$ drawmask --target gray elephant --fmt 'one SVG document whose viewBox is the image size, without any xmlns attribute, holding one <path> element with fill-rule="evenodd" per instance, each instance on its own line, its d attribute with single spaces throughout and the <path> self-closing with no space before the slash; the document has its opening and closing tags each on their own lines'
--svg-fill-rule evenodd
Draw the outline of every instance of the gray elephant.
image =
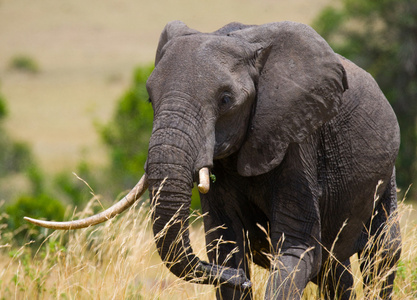
<svg viewBox="0 0 417 300">
<path fill-rule="evenodd" d="M 395 274 L 392 270 L 400 257 L 401 240 L 398 222 L 391 220 L 397 205 L 394 165 L 399 146 L 399 127 L 392 109 L 372 77 L 353 63 L 334 53 L 327 43 L 311 28 L 303 24 L 284 22 L 255 26 L 232 23 L 212 33 L 201 33 L 176 20 L 168 24 L 162 32 L 156 54 L 155 69 L 146 83 L 154 111 L 153 129 L 144 176 L 136 187 L 120 202 L 97 216 L 72 222 L 57 223 L 28 219 L 42 226 L 63 229 L 84 227 L 104 221 L 131 205 L 146 188 L 159 194 L 152 202 L 157 249 L 166 266 L 177 276 L 193 282 L 215 284 L 218 299 L 252 299 L 249 260 L 270 270 L 265 299 L 299 299 L 308 282 L 312 281 L 322 286 L 328 297 L 349 298 L 353 281 L 349 268 L 349 257 L 356 253 L 368 258 L 362 267 L 373 264 L 375 248 L 364 250 L 365 244 L 371 235 L 382 235 L 378 246 L 384 247 L 384 255 L 377 269 L 384 281 L 379 297 L 390 299 Z M 209 262 L 202 261 L 194 254 L 189 241 L 188 222 L 191 191 L 195 181 L 199 184 Z M 326 269 L 330 275 L 323 277 L 324 265 L 331 249 L 334 260 Z M 210 185 L 209 173 L 215 174 L 217 180 Z M 382 229 L 390 220 L 393 224 L 387 232 Z"/>
</svg>

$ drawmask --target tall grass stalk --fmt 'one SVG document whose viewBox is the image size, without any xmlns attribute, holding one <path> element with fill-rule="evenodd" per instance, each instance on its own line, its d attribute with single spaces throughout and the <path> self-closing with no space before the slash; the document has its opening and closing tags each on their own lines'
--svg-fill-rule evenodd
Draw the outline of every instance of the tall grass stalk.
<svg viewBox="0 0 417 300">
<path fill-rule="evenodd" d="M 183 281 L 170 273 L 160 259 L 157 253 L 151 228 L 151 212 L 146 204 L 135 205 L 128 211 L 102 225 L 75 231 L 50 231 L 40 248 L 31 252 L 30 240 L 24 247 L 16 248 L 7 243 L 0 242 L 0 299 L 180 299 L 214 299 L 214 288 L 209 285 L 199 285 Z M 401 219 L 403 244 L 401 259 L 397 270 L 397 276 L 394 288 L 394 299 L 417 299 L 417 222 L 410 217 L 414 212 L 412 207 L 401 203 L 395 218 Z M 366 295 L 372 298 L 379 293 L 381 279 L 374 274 L 370 285 L 362 288 L 362 279 L 365 274 L 361 274 L 358 266 L 360 262 L 357 257 L 352 257 L 352 271 L 355 281 L 354 289 L 359 299 Z M 200 220 L 202 215 L 194 214 L 196 220 L 190 231 L 190 237 L 194 251 L 200 257 L 206 260 L 205 247 L 205 235 Z M 252 265 L 251 276 L 254 288 L 255 299 L 262 299 L 266 289 L 268 271 Z M 324 299 L 323 292 L 318 290 L 317 286 L 310 283 L 304 292 L 303 299 Z M 370 242 L 369 247 L 376 244 L 376 240 Z M 369 267 L 364 272 L 371 272 Z"/>
</svg>

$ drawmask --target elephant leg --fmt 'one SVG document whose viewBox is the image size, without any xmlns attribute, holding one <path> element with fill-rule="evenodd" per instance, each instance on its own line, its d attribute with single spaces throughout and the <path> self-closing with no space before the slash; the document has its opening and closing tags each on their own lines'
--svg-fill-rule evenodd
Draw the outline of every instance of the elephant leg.
<svg viewBox="0 0 417 300">
<path fill-rule="evenodd" d="M 235 210 L 224 206 L 234 203 L 234 199 L 238 195 L 229 189 L 228 199 L 222 202 L 223 188 L 221 182 L 211 187 L 211 193 L 202 196 L 202 207 L 204 215 L 204 223 L 206 234 L 206 245 L 209 261 L 218 265 L 244 270 L 248 279 L 250 279 L 249 264 L 249 259 L 246 254 L 248 253 L 244 227 L 240 219 L 235 214 Z M 253 299 L 251 287 L 243 290 L 238 287 L 233 288 L 229 286 L 221 285 L 216 287 L 216 296 L 218 300 L 222 299 L 226 300 L 233 299 L 243 299 L 248 300 Z M 222 176 L 221 172 L 217 171 L 216 176 Z"/>
<path fill-rule="evenodd" d="M 272 192 L 271 227 L 271 237 L 273 257 L 271 263 L 270 276 L 267 284 L 266 299 L 300 299 L 307 283 L 319 273 L 322 259 L 320 214 L 318 204 L 319 193 L 315 166 L 310 164 L 317 160 L 310 158 L 317 154 L 307 145 L 300 145 L 296 144 L 288 148 L 286 160 L 277 171 L 277 179 Z"/>
<path fill-rule="evenodd" d="M 341 264 L 338 262 L 334 261 L 326 263 L 324 265 L 318 276 L 312 281 L 318 284 L 320 290 L 323 294 L 325 299 L 337 299 L 346 300 L 351 299 L 353 284 L 354 283 L 350 265 L 350 260 L 348 259 Z"/>
<path fill-rule="evenodd" d="M 401 254 L 401 236 L 399 223 L 397 215 L 395 211 L 397 207 L 395 177 L 394 175 L 391 181 L 383 195 L 375 210 L 375 216 L 368 222 L 367 227 L 366 234 L 368 241 L 363 249 L 359 253 L 361 263 L 360 267 L 364 278 L 364 287 L 365 293 L 369 292 L 376 286 L 380 288 L 379 297 L 383 299 L 391 299 L 394 281 L 396 273 L 395 268 Z"/>
<path fill-rule="evenodd" d="M 223 223 L 220 228 L 208 234 L 206 238 L 208 258 L 210 262 L 223 266 L 239 269 L 243 269 L 248 279 L 250 279 L 250 275 L 248 258 L 245 254 L 246 254 L 244 232 L 243 228 L 239 231 L 241 235 L 235 234 L 236 230 L 230 228 L 236 228 L 236 224 L 230 225 L 232 224 Z M 250 288 L 243 290 L 238 287 L 234 288 L 229 286 L 221 285 L 216 287 L 216 298 L 219 300 L 240 299 L 248 300 L 253 299 L 252 293 L 252 289 Z"/>
<path fill-rule="evenodd" d="M 271 272 L 268 281 L 265 295 L 265 299 L 301 299 L 303 291 L 310 279 L 314 268 L 313 266 L 317 258 L 314 253 L 314 249 L 305 249 L 302 247 L 292 247 L 291 249 L 287 249 L 284 253 L 277 255 L 271 265 Z"/>
<path fill-rule="evenodd" d="M 238 288 L 233 288 L 229 286 L 221 285 L 217 287 L 216 288 L 216 299 L 220 300 L 230 300 L 228 299 L 235 300 L 233 299 L 240 300 L 251 300 L 253 299 L 253 295 L 252 288 L 245 289 L 245 290 Z M 244 266 L 243 267 L 241 263 L 235 264 L 237 263 L 227 263 L 227 262 L 222 265 L 234 268 L 242 268 L 244 269 L 246 274 L 249 274 L 248 266 L 247 266 L 246 262 L 243 262 Z M 239 256 L 235 256 L 233 260 L 239 259 Z M 249 279 L 251 279 L 249 275 L 245 276 Z M 242 261 L 246 261 L 243 258 Z"/>
<path fill-rule="evenodd" d="M 320 224 L 318 220 L 314 218 L 310 219 L 306 223 L 307 217 L 302 220 L 297 220 L 296 215 L 280 209 L 279 213 L 281 222 L 273 222 L 272 228 L 271 239 L 272 243 L 277 246 L 274 250 L 275 255 L 271 261 L 270 276 L 268 281 L 265 299 L 300 299 L 303 291 L 309 281 L 317 275 L 320 269 L 321 264 L 322 250 L 320 244 L 316 241 L 320 241 L 320 237 L 319 230 Z M 286 231 L 278 231 L 277 228 L 284 228 Z M 307 227 L 308 233 L 303 232 Z"/>
</svg>

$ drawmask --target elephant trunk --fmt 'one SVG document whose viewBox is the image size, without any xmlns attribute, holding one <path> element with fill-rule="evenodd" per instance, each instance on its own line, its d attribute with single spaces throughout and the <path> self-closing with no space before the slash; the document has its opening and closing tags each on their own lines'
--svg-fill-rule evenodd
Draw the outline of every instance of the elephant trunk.
<svg viewBox="0 0 417 300">
<path fill-rule="evenodd" d="M 153 231 L 158 251 L 160 256 L 172 273 L 181 278 L 188 278 L 200 261 L 193 253 L 190 244 L 188 226 L 188 220 L 190 204 L 188 190 L 191 190 L 188 185 L 182 188 L 178 179 L 167 178 L 163 179 L 158 179 L 152 178 L 150 187 L 153 192 L 152 208 L 153 210 Z"/>
<path fill-rule="evenodd" d="M 172 124 L 185 123 L 175 120 L 171 117 L 165 116 L 160 127 L 156 127 L 159 121 L 154 121 L 154 131 L 151 138 L 147 163 L 147 172 L 150 192 L 152 193 L 153 231 L 159 255 L 172 273 L 181 278 L 188 279 L 194 279 L 194 273 L 200 261 L 193 253 L 190 245 L 188 223 L 191 201 L 191 193 L 193 185 L 194 165 L 198 150 L 192 144 L 190 136 L 180 129 L 166 127 L 167 123 Z"/>
<path fill-rule="evenodd" d="M 191 128 L 173 128 L 173 124 L 180 126 L 184 124 L 199 124 L 195 121 L 178 120 L 178 115 L 161 113 L 154 121 L 154 128 L 150 143 L 146 169 L 149 183 L 149 189 L 153 196 L 152 204 L 153 214 L 153 230 L 158 251 L 161 258 L 172 273 L 181 278 L 198 283 L 209 284 L 217 284 L 222 283 L 243 288 L 249 287 L 250 283 L 243 271 L 223 267 L 203 262 L 194 254 L 190 244 L 188 225 L 191 201 L 191 195 L 196 167 L 201 169 L 201 149 L 205 149 L 204 142 L 199 142 L 197 137 L 201 134 Z M 205 187 L 203 191 L 209 191 Z M 206 186 L 207 182 L 202 184 Z"/>
<path fill-rule="evenodd" d="M 153 195 L 152 205 L 153 213 L 153 230 L 159 255 L 163 261 L 172 273 L 182 279 L 202 284 L 223 284 L 233 286 L 238 286 L 242 289 L 250 288 L 251 284 L 243 271 L 219 266 L 202 261 L 194 254 L 190 244 L 188 225 L 189 211 L 190 210 L 192 181 L 183 181 L 189 176 L 183 176 L 175 177 L 163 175 L 160 170 L 168 167 L 162 164 L 148 164 L 149 188 Z M 183 167 L 171 165 L 170 170 Z"/>
</svg>

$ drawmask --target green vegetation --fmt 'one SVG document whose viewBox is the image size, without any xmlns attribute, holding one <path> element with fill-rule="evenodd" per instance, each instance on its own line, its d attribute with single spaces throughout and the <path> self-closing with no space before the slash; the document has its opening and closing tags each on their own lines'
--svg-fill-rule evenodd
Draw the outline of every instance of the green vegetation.
<svg viewBox="0 0 417 300">
<path fill-rule="evenodd" d="M 130 188 L 134 186 L 144 172 L 143 168 L 146 160 L 149 139 L 152 130 L 153 112 L 152 107 L 148 100 L 149 99 L 146 88 L 146 81 L 153 69 L 153 66 L 141 67 L 135 69 L 133 77 L 133 83 L 119 100 L 112 119 L 106 125 L 99 127 L 99 131 L 102 138 L 109 151 L 110 157 L 110 166 L 108 171 L 111 179 L 118 187 L 119 192 L 123 188 Z"/>
<path fill-rule="evenodd" d="M 416 129 L 417 117 L 417 2 L 410 0 L 394 0 L 374 1 L 352 0 L 340 0 L 340 5 L 325 8 L 312 26 L 330 43 L 334 50 L 353 61 L 373 75 L 396 112 L 401 130 L 401 146 L 397 164 L 397 182 L 404 191 L 411 184 L 417 181 L 417 133 Z M 412 197 L 417 194 L 416 190 L 412 187 L 411 191 Z"/>
<path fill-rule="evenodd" d="M 26 143 L 19 142 L 12 140 L 10 136 L 5 131 L 3 124 L 3 122 L 7 115 L 7 108 L 6 101 L 0 93 L 0 178 L 13 173 L 21 172 L 31 164 L 32 158 L 29 147 Z"/>
<path fill-rule="evenodd" d="M 10 201 L 1 208 L 4 213 L 0 216 L 0 222 L 2 242 L 6 240 L 11 244 L 16 245 L 23 245 L 33 239 L 39 242 L 33 245 L 40 246 L 42 236 L 39 229 L 23 221 L 23 216 L 44 217 L 56 220 L 62 220 L 63 218 L 65 209 L 62 203 L 52 196 L 45 194 L 46 190 L 43 174 L 34 159 L 29 145 L 14 140 L 9 136 L 4 127 L 2 121 L 4 121 L 7 115 L 6 102 L 4 98 L 0 96 L 0 183 L 9 176 L 14 175 L 19 175 L 25 177 L 30 184 L 30 189 L 21 192 L 14 201 Z"/>
<path fill-rule="evenodd" d="M 6 102 L 3 96 L 0 93 L 0 122 L 1 122 L 3 118 L 7 115 L 7 111 Z"/>
<path fill-rule="evenodd" d="M 31 155 L 30 150 L 27 144 L 20 142 L 13 141 L 4 131 L 4 130 L 0 128 L 0 177 L 2 177 L 15 173 L 24 171 L 31 162 Z"/>
<path fill-rule="evenodd" d="M 68 199 L 68 201 L 72 206 L 80 208 L 84 207 L 92 197 L 90 187 L 85 184 L 84 182 L 77 178 L 74 174 L 65 171 L 56 175 L 54 179 L 54 184 L 59 191 Z M 80 162 L 78 165 L 76 175 L 86 181 L 91 186 L 100 186 L 102 190 L 106 188 L 98 183 L 97 184 L 97 179 L 90 170 L 90 166 L 85 162 Z"/>
<path fill-rule="evenodd" d="M 40 69 L 36 61 L 32 58 L 26 55 L 15 55 L 11 60 L 9 66 L 10 69 L 28 73 L 33 74 L 37 74 L 40 70 Z"/>
<path fill-rule="evenodd" d="M 26 216 L 30 216 L 34 218 L 45 218 L 49 220 L 63 221 L 65 210 L 63 203 L 56 199 L 45 194 L 34 196 L 21 196 L 13 203 L 5 207 L 5 212 L 9 216 L 5 219 L 8 225 L 7 230 L 9 232 L 13 232 L 13 236 L 14 242 L 20 245 L 23 245 L 31 240 L 39 241 L 34 245 L 39 246 L 45 236 L 40 236 L 42 229 L 27 222 L 22 219 Z"/>
</svg>

